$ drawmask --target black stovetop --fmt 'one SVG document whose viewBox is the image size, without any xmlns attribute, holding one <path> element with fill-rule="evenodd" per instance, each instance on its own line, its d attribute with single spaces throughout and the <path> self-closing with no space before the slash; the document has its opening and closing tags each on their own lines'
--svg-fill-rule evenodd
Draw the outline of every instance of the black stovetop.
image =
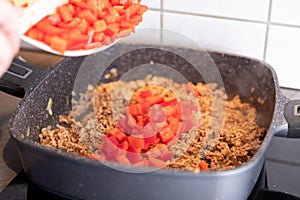
<svg viewBox="0 0 300 200">
<path fill-rule="evenodd" d="M 274 137 L 267 151 L 266 160 L 257 183 L 248 199 L 249 200 L 300 200 L 300 139 L 296 139 L 280 138 Z M 25 173 L 22 170 L 0 194 L 0 200 L 68 200 L 67 198 L 61 197 L 42 189 L 27 180 Z"/>
</svg>

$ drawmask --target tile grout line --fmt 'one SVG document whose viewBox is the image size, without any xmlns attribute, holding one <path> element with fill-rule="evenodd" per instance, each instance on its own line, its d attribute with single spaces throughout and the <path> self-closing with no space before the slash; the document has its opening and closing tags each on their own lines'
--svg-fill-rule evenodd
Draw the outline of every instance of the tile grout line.
<svg viewBox="0 0 300 200">
<path fill-rule="evenodd" d="M 247 19 L 237 18 L 222 16 L 211 15 L 198 13 L 192 13 L 177 11 L 167 10 L 163 10 L 163 8 L 158 8 L 160 9 L 155 8 L 151 8 L 148 10 L 155 11 L 159 11 L 161 16 L 161 29 L 162 27 L 162 18 L 163 12 L 175 14 L 181 14 L 193 16 L 205 17 L 210 18 L 227 20 L 244 22 L 255 23 L 259 24 L 263 24 L 267 25 L 267 24 L 271 25 L 288 27 L 293 28 L 300 28 L 300 25 L 283 23 L 277 22 L 270 22 L 255 20 Z"/>
<path fill-rule="evenodd" d="M 269 0 L 269 4 L 268 17 L 266 26 L 265 39 L 264 47 L 263 56 L 263 60 L 266 61 L 267 50 L 269 35 L 270 23 L 271 19 L 272 7 L 272 0 Z"/>
<path fill-rule="evenodd" d="M 160 42 L 162 45 L 163 30 L 163 0 L 160 0 Z"/>
<path fill-rule="evenodd" d="M 249 22 L 262 24 L 266 24 L 266 22 L 264 21 L 256 20 L 246 19 L 230 17 L 222 16 L 213 15 L 197 13 L 192 13 L 180 11 L 166 10 L 163 11 L 167 13 L 177 14 L 181 14 L 194 16 L 198 16 L 212 18 L 218 19 L 229 20 L 245 22 Z"/>
</svg>

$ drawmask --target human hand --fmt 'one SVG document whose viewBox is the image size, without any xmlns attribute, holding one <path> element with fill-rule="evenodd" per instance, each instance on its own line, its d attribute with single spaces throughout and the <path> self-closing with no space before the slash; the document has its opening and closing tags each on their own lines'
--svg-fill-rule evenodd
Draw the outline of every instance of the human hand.
<svg viewBox="0 0 300 200">
<path fill-rule="evenodd" d="M 9 67 L 11 63 L 14 56 L 18 53 L 20 46 L 19 20 L 18 16 L 17 11 L 9 1 L 5 0 L 0 0 L 0 55 L 0 77 L 2 76 Z"/>
</svg>

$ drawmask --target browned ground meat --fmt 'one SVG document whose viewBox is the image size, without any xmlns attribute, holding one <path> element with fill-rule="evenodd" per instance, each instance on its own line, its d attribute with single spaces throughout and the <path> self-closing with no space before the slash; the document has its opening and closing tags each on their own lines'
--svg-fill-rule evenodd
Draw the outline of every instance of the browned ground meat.
<svg viewBox="0 0 300 200">
<path fill-rule="evenodd" d="M 167 168 L 187 170 L 199 172 L 199 162 L 202 160 L 206 161 L 212 170 L 231 169 L 244 164 L 256 153 L 266 133 L 266 129 L 258 126 L 256 122 L 256 109 L 249 104 L 241 102 L 239 96 L 235 96 L 233 99 L 229 100 L 222 89 L 217 89 L 214 84 L 207 84 L 197 83 L 195 87 L 198 94 L 197 98 L 201 117 L 199 127 L 183 134 L 177 143 L 172 145 L 170 149 L 175 155 L 167 164 Z M 96 89 L 89 88 L 85 94 L 81 96 L 73 110 L 66 116 L 60 116 L 60 124 L 55 129 L 45 128 L 41 131 L 40 138 L 40 142 L 45 145 L 52 146 L 59 149 L 78 154 L 88 156 L 90 152 L 95 152 L 97 144 L 100 136 L 106 133 L 115 126 L 115 122 L 114 117 L 120 115 L 120 113 L 113 114 L 111 99 L 114 96 L 114 107 L 121 109 L 124 104 L 124 95 L 126 100 L 129 100 L 133 90 L 143 85 L 147 85 L 147 81 L 159 82 L 160 86 L 151 89 L 158 93 L 165 93 L 166 96 L 175 94 L 171 93 L 176 91 L 176 95 L 183 95 L 186 85 L 175 83 L 171 80 L 159 77 L 148 77 L 144 80 L 132 81 L 127 83 L 121 82 L 113 82 L 99 85 Z M 85 111 L 90 105 L 96 113 L 94 118 L 91 113 L 86 115 L 80 123 L 75 125 L 73 112 L 81 113 Z M 222 128 L 214 128 L 221 124 L 219 120 L 223 120 L 224 124 Z M 162 85 L 172 89 L 164 90 Z M 122 89 L 114 91 L 116 87 Z M 220 106 L 223 102 L 224 107 Z"/>
</svg>

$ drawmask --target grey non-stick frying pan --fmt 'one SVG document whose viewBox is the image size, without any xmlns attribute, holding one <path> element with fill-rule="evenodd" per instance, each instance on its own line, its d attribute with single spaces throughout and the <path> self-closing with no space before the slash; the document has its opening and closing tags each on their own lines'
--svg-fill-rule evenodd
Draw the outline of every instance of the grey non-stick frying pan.
<svg viewBox="0 0 300 200">
<path fill-rule="evenodd" d="M 44 189 L 66 197 L 78 199 L 128 199 L 132 200 L 177 199 L 247 199 L 256 182 L 264 162 L 266 150 L 275 131 L 286 123 L 284 111 L 290 124 L 288 134 L 293 137 L 297 131 L 298 114 L 300 102 L 296 101 L 289 101 L 280 91 L 275 72 L 268 64 L 251 58 L 210 51 L 209 53 L 220 73 L 223 81 L 226 93 L 230 98 L 238 94 L 244 102 L 248 102 L 257 109 L 257 119 L 260 126 L 264 127 L 268 130 L 261 146 L 252 159 L 244 165 L 233 170 L 201 172 L 197 174 L 183 171 L 163 170 L 158 170 L 147 173 L 129 173 L 124 170 L 116 170 L 94 160 L 85 157 L 77 156 L 55 149 L 44 146 L 39 143 L 38 135 L 42 127 L 49 125 L 55 125 L 58 121 L 58 115 L 67 113 L 71 108 L 71 93 L 77 73 L 85 57 L 67 58 L 56 65 L 45 70 L 41 70 L 19 60 L 15 60 L 9 72 L 1 79 L 0 86 L 2 90 L 20 97 L 24 96 L 10 121 L 10 133 L 18 147 L 18 152 L 24 170 L 30 181 Z M 167 65 L 181 72 L 193 82 L 204 81 L 193 69 L 189 63 L 167 51 L 169 47 L 165 47 L 166 51 L 157 48 L 145 46 L 139 50 L 131 52 L 117 59 L 110 67 L 117 67 L 120 75 L 124 73 L 134 66 L 152 61 Z M 108 56 L 117 49 L 129 48 L 131 46 L 119 44 L 103 52 L 93 55 L 97 60 L 97 56 Z M 46 109 L 49 98 L 53 99 L 53 116 L 48 115 Z M 187 49 L 180 49 L 192 56 L 195 50 Z M 253 100 L 259 97 L 265 100 L 263 104 Z M 119 168 L 127 168 L 129 167 L 120 165 Z M 254 88 L 254 93 L 250 92 L 250 88 Z M 196 54 L 201 55 L 201 51 Z"/>
</svg>

